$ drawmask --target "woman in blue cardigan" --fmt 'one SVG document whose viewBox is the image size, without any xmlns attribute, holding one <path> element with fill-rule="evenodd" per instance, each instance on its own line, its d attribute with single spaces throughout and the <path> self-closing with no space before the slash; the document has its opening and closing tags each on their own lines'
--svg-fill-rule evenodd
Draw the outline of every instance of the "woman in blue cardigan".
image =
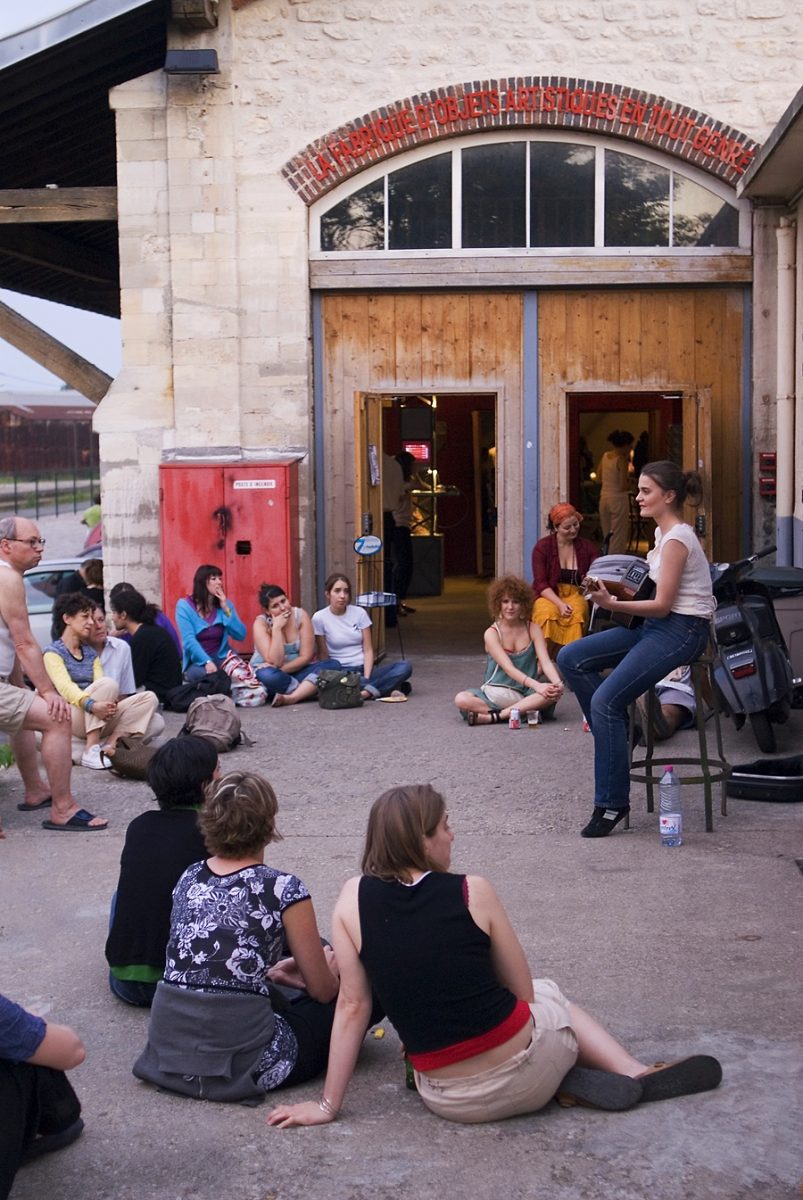
<svg viewBox="0 0 803 1200">
<path fill-rule="evenodd" d="M 176 622 L 183 644 L 183 667 L 186 680 L 194 681 L 217 669 L 230 651 L 229 637 L 237 641 L 245 639 L 246 629 L 233 604 L 227 598 L 224 591 L 222 571 L 216 566 L 205 564 L 196 569 L 191 595 L 179 600 L 176 609 Z"/>
</svg>

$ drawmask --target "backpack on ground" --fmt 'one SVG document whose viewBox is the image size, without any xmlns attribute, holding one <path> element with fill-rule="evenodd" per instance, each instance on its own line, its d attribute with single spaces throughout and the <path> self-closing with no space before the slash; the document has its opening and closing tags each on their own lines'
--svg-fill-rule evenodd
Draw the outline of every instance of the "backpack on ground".
<svg viewBox="0 0 803 1200">
<path fill-rule="evenodd" d="M 219 669 L 212 673 L 206 674 L 194 682 L 186 682 L 168 691 L 165 698 L 165 708 L 175 712 L 188 712 L 191 704 L 196 698 L 212 695 L 231 695 L 231 684 L 228 674 Z"/>
<path fill-rule="evenodd" d="M 233 701 L 229 696 L 219 695 L 196 698 L 190 705 L 185 722 L 180 733 L 201 736 L 210 741 L 219 753 L 225 752 L 235 747 L 245 740 L 242 733 L 240 720 Z"/>
</svg>

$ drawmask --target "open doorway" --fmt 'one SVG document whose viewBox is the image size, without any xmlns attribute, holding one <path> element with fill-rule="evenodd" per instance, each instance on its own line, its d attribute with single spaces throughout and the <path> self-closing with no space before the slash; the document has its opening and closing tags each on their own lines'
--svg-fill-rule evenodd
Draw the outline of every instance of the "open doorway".
<svg viewBox="0 0 803 1200">
<path fill-rule="evenodd" d="M 599 465 L 603 453 L 611 448 L 609 436 L 617 431 L 625 431 L 634 437 L 629 457 L 633 498 L 627 552 L 644 554 L 652 543 L 653 526 L 642 523 L 634 500 L 639 469 L 648 462 L 660 459 L 670 459 L 679 463 L 683 462 L 683 398 L 681 393 L 655 392 L 631 393 L 610 393 L 577 393 L 568 395 L 569 447 L 569 499 L 583 515 L 583 534 L 599 544 L 603 541 L 599 513 L 600 480 Z"/>
<path fill-rule="evenodd" d="M 496 552 L 496 397 L 492 394 L 420 394 L 383 397 L 382 434 L 384 452 L 393 456 L 411 455 L 407 462 L 412 473 L 412 527 L 413 573 L 408 594 L 413 597 L 442 595 L 447 580 L 459 579 L 481 581 L 494 575 Z"/>
<path fill-rule="evenodd" d="M 396 623 L 412 653 L 476 652 L 478 631 L 486 621 L 486 583 L 496 570 L 497 519 L 496 498 L 496 394 L 407 393 L 359 393 L 356 400 L 355 447 L 356 527 L 364 533 L 385 533 L 382 480 L 388 457 L 410 455 L 412 512 L 410 545 L 413 571 L 398 617 L 413 615 L 415 619 Z M 394 576 L 394 539 L 383 535 L 381 552 L 370 559 L 357 558 L 356 575 L 358 592 L 382 588 L 400 595 Z M 386 610 L 374 617 L 376 649 L 384 647 L 384 629 L 393 625 Z"/>
</svg>

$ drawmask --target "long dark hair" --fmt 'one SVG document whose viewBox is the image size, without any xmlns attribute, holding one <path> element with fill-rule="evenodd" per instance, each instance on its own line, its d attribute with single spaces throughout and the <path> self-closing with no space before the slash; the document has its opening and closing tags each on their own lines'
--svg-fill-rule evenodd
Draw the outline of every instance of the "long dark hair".
<svg viewBox="0 0 803 1200">
<path fill-rule="evenodd" d="M 664 491 L 673 490 L 676 496 L 673 508 L 680 510 L 685 502 L 695 506 L 700 504 L 703 494 L 702 479 L 698 471 L 683 471 L 673 462 L 665 460 L 646 464 L 639 474 L 648 476 Z"/>
<path fill-rule="evenodd" d="M 209 612 L 213 609 L 221 607 L 219 599 L 208 591 L 208 583 L 211 577 L 223 577 L 222 568 L 209 564 L 198 566 L 193 579 L 191 598 L 197 610 L 201 612 Z"/>
<path fill-rule="evenodd" d="M 426 871 L 440 869 L 428 860 L 423 838 L 433 836 L 446 809 L 444 798 L 428 784 L 399 786 L 388 790 L 374 802 L 370 811 L 361 868 L 364 874 L 387 880 L 406 877 L 412 869 Z"/>
<path fill-rule="evenodd" d="M 137 623 L 150 625 L 154 624 L 159 610 L 154 604 L 147 602 L 144 596 L 130 585 L 123 588 L 113 589 L 110 595 L 110 602 L 112 610 L 119 615 L 124 615 Z"/>
</svg>

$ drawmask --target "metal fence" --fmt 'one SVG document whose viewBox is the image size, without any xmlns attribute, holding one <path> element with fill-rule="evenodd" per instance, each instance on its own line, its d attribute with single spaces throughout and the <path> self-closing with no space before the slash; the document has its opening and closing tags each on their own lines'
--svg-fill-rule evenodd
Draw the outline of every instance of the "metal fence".
<svg viewBox="0 0 803 1200">
<path fill-rule="evenodd" d="M 99 475 L 93 466 L 64 470 L 48 469 L 8 473 L 0 475 L 0 513 L 16 513 L 37 519 L 42 515 L 58 515 L 69 512 L 75 513 L 88 507 L 99 490 Z"/>
</svg>

